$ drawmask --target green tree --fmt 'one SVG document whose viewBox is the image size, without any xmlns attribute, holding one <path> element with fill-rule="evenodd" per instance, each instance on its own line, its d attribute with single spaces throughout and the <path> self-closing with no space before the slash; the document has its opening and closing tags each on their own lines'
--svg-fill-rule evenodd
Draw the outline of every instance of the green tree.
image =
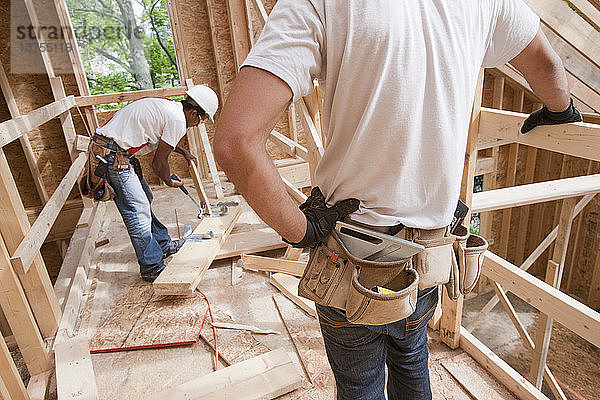
<svg viewBox="0 0 600 400">
<path fill-rule="evenodd" d="M 69 0 L 68 4 L 91 90 L 93 94 L 164 87 L 179 84 L 179 80 L 174 53 L 174 48 L 167 10 L 164 0 L 126 0 Z"/>
</svg>

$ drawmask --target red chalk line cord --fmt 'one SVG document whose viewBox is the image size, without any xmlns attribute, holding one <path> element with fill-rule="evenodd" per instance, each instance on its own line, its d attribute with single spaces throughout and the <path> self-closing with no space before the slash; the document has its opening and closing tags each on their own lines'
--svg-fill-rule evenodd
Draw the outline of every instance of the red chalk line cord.
<svg viewBox="0 0 600 400">
<path fill-rule="evenodd" d="M 206 295 L 201 291 L 197 288 L 196 290 L 203 296 L 207 304 L 207 309 L 204 315 L 200 329 L 201 333 L 208 315 L 210 315 L 212 331 L 213 331 L 215 356 L 214 357 L 214 367 L 215 371 L 218 370 L 218 361 L 219 357 L 218 350 L 218 346 L 216 329 L 214 326 L 214 318 L 212 312 L 210 303 Z"/>
</svg>

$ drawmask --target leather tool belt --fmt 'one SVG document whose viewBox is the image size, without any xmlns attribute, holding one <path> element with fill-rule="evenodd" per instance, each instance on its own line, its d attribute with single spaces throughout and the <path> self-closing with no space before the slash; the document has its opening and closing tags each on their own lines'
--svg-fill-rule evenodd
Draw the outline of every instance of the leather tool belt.
<svg viewBox="0 0 600 400">
<path fill-rule="evenodd" d="M 406 228 L 405 238 L 425 246 L 425 250 L 412 257 L 391 262 L 381 262 L 358 259 L 351 254 L 334 231 L 316 246 L 313 250 L 298 287 L 298 294 L 325 306 L 330 306 L 345 310 L 348 321 L 355 324 L 374 325 L 381 325 L 398 321 L 407 317 L 415 311 L 418 291 L 441 284 L 446 284 L 450 297 L 455 298 L 461 293 L 465 294 L 471 291 L 478 279 L 484 254 L 488 243 L 480 236 L 467 234 L 465 227 L 463 236 L 450 235 L 448 228 L 429 230 Z"/>
</svg>

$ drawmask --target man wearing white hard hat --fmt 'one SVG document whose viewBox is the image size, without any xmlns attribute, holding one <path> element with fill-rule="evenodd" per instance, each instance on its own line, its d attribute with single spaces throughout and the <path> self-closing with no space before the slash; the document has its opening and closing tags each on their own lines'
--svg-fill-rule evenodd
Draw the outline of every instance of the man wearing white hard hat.
<svg viewBox="0 0 600 400">
<path fill-rule="evenodd" d="M 99 166 L 94 172 L 97 176 L 105 179 L 109 190 L 114 191 L 114 200 L 126 226 L 136 254 L 142 278 L 147 281 L 153 281 L 164 268 L 164 258 L 178 251 L 183 241 L 172 241 L 165 226 L 157 219 L 151 209 L 152 191 L 142 175 L 137 156 L 155 152 L 152 164 L 153 171 L 170 187 L 179 187 L 183 183 L 172 179 L 168 159 L 172 151 L 182 155 L 190 164 L 196 162 L 196 158 L 187 150 L 179 146 L 178 142 L 184 137 L 187 128 L 196 126 L 207 118 L 213 121 L 218 107 L 218 98 L 215 92 L 206 85 L 198 85 L 190 88 L 185 99 L 179 102 L 161 98 L 143 98 L 130 103 L 115 113 L 109 121 L 97 130 L 92 140 L 103 150 Z"/>
</svg>

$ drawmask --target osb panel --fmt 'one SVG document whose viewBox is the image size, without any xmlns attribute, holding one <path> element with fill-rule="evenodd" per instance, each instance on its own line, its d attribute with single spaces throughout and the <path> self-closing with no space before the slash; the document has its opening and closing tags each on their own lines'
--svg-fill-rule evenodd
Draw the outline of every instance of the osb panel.
<svg viewBox="0 0 600 400">
<path fill-rule="evenodd" d="M 129 290 L 121 299 L 90 341 L 90 350 L 94 353 L 129 349 L 168 346 L 177 344 L 194 343 L 197 339 L 206 309 L 206 305 L 203 299 L 198 295 L 179 297 L 155 296 L 151 285 L 140 282 Z"/>
</svg>

